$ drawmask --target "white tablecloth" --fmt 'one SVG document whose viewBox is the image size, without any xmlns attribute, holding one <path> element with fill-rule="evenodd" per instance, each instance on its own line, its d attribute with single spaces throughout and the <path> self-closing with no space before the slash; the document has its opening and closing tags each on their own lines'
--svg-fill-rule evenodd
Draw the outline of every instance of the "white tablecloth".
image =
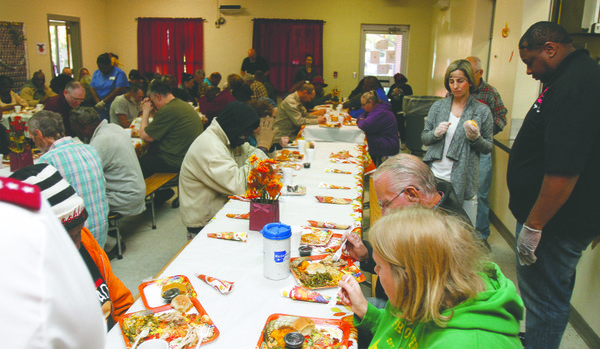
<svg viewBox="0 0 600 349">
<path fill-rule="evenodd" d="M 182 274 L 188 277 L 197 293 L 197 297 L 220 331 L 220 335 L 208 348 L 242 349 L 255 347 L 268 317 L 275 313 L 315 317 L 340 319 L 327 304 L 294 301 L 281 295 L 282 289 L 297 284 L 292 275 L 281 281 L 272 281 L 263 277 L 263 236 L 258 232 L 248 230 L 248 220 L 226 218 L 226 213 L 248 213 L 249 203 L 231 199 L 208 225 L 201 232 L 166 268 L 159 278 Z M 348 205 L 319 204 L 314 195 L 324 195 L 354 199 L 362 196 L 362 164 L 336 164 L 329 161 L 330 153 L 348 149 L 353 154 L 358 154 L 357 145 L 350 143 L 318 143 L 316 145 L 316 155 L 310 169 L 295 170 L 293 184 L 307 185 L 307 194 L 303 196 L 283 196 L 280 200 L 280 218 L 283 223 L 292 225 L 291 252 L 292 257 L 298 257 L 299 233 L 298 225 L 307 225 L 307 219 L 351 224 L 362 219 L 362 204 L 359 199 Z M 229 295 L 223 295 L 196 277 L 197 272 L 236 283 Z M 207 232 L 249 232 L 247 243 L 207 238 Z M 125 348 L 120 328 L 116 325 L 107 335 L 106 348 Z M 342 190 L 319 188 L 321 182 L 352 187 L 350 190 Z M 325 168 L 335 168 L 353 172 L 353 175 L 326 173 Z M 139 298 L 129 312 L 145 309 Z M 333 288 L 320 291 L 324 294 L 334 296 L 337 290 Z M 336 306 L 350 316 L 350 311 L 342 306 Z M 172 233 L 184 234 L 183 230 Z"/>
<path fill-rule="evenodd" d="M 4 127 L 9 128 L 9 123 L 8 118 L 14 119 L 14 117 L 19 116 L 21 117 L 23 121 L 27 122 L 31 117 L 36 110 L 34 109 L 30 109 L 26 111 L 22 111 L 18 114 L 13 111 L 15 110 L 8 112 L 3 112 L 2 116 L 2 120 L 0 120 L 0 121 Z"/>
<path fill-rule="evenodd" d="M 343 142 L 359 144 L 363 144 L 365 137 L 364 132 L 356 126 L 347 126 L 343 125 L 339 128 L 324 127 L 317 125 L 307 125 L 303 131 L 304 138 L 308 141 L 333 142 Z"/>
</svg>

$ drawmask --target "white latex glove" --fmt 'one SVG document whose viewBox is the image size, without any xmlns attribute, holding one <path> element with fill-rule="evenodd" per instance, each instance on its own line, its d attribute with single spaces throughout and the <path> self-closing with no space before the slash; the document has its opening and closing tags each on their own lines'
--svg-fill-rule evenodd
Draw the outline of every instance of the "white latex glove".
<svg viewBox="0 0 600 349">
<path fill-rule="evenodd" d="M 437 138 L 439 138 L 445 134 L 446 134 L 447 131 L 451 123 L 449 122 L 441 122 L 437 127 L 434 132 L 434 136 Z"/>
<path fill-rule="evenodd" d="M 102 100 L 96 104 L 95 107 L 100 110 L 103 110 L 104 109 L 106 105 L 104 101 Z"/>
<path fill-rule="evenodd" d="M 542 230 L 535 230 L 524 225 L 523 224 L 517 243 L 517 248 L 519 261 L 521 265 L 528 265 L 532 264 L 536 262 L 537 258 L 534 253 L 540 241 L 542 234 Z"/>
<path fill-rule="evenodd" d="M 480 136 L 479 127 L 475 126 L 468 121 L 464 123 L 465 132 L 468 139 L 473 142 L 477 140 Z"/>
</svg>

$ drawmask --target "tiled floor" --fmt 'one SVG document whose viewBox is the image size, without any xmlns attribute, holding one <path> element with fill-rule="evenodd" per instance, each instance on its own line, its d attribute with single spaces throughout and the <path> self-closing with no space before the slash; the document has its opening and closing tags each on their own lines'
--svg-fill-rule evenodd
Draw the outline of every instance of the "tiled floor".
<svg viewBox="0 0 600 349">
<path fill-rule="evenodd" d="M 113 259 L 111 262 L 114 272 L 132 292 L 135 298 L 138 294 L 138 286 L 144 280 L 154 277 L 187 242 L 186 235 L 186 229 L 181 222 L 178 208 L 173 210 L 168 202 L 156 210 L 157 226 L 156 230 L 151 229 L 151 216 L 149 212 L 133 217 L 126 217 L 121 220 L 121 230 L 126 246 L 123 260 Z M 492 226 L 492 233 L 489 239 L 492 250 L 492 260 L 500 266 L 504 274 L 516 283 L 516 277 L 514 253 L 499 233 Z M 569 325 L 562 341 L 560 349 L 580 349 L 588 347 L 574 329 Z M 109 237 L 107 244 L 107 250 L 115 244 L 115 239 Z M 363 292 L 368 293 L 368 287 Z M 524 321 L 521 327 L 524 331 Z M 365 210 L 365 217 L 369 211 Z"/>
</svg>

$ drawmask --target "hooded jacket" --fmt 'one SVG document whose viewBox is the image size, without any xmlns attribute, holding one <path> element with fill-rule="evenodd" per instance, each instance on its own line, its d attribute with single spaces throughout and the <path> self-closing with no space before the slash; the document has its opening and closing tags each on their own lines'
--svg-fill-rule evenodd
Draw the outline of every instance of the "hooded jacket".
<svg viewBox="0 0 600 349">
<path fill-rule="evenodd" d="M 252 147 L 241 138 L 249 130 L 258 126 L 259 118 L 253 108 L 242 102 L 235 101 L 228 104 L 220 115 L 212 121 L 211 125 L 192 144 L 184 159 L 180 175 L 180 209 L 184 226 L 192 228 L 203 227 L 224 205 L 228 200 L 229 195 L 245 194 L 247 186 L 247 176 L 252 166 L 248 159 L 251 154 L 255 154 L 261 160 L 268 157 L 262 151 Z"/>
<path fill-rule="evenodd" d="M 524 306 L 522 300 L 517 294 L 514 284 L 504 276 L 497 265 L 490 262 L 481 275 L 486 287 L 485 291 L 480 292 L 477 296 L 443 312 L 443 316 L 453 315 L 444 328 L 440 327 L 433 322 L 411 324 L 393 315 L 393 308 L 388 300 L 385 309 L 378 309 L 369 303 L 368 309 L 363 319 L 354 318 L 355 326 L 370 331 L 375 335 L 368 348 L 429 348 L 460 349 L 467 348 L 496 349 L 523 348 L 518 336 L 520 329 L 519 321 L 523 319 Z"/>
</svg>

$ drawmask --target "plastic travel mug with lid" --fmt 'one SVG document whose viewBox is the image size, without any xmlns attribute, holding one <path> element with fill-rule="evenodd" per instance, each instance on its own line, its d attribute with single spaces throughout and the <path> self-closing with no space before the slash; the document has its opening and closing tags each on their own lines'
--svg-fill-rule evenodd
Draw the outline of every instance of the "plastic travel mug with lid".
<svg viewBox="0 0 600 349">
<path fill-rule="evenodd" d="M 280 223 L 269 223 L 264 226 L 260 233 L 264 236 L 263 243 L 263 273 L 265 278 L 273 280 L 281 280 L 287 278 L 290 273 L 290 269 L 291 231 L 291 227 L 288 225 Z"/>
</svg>

